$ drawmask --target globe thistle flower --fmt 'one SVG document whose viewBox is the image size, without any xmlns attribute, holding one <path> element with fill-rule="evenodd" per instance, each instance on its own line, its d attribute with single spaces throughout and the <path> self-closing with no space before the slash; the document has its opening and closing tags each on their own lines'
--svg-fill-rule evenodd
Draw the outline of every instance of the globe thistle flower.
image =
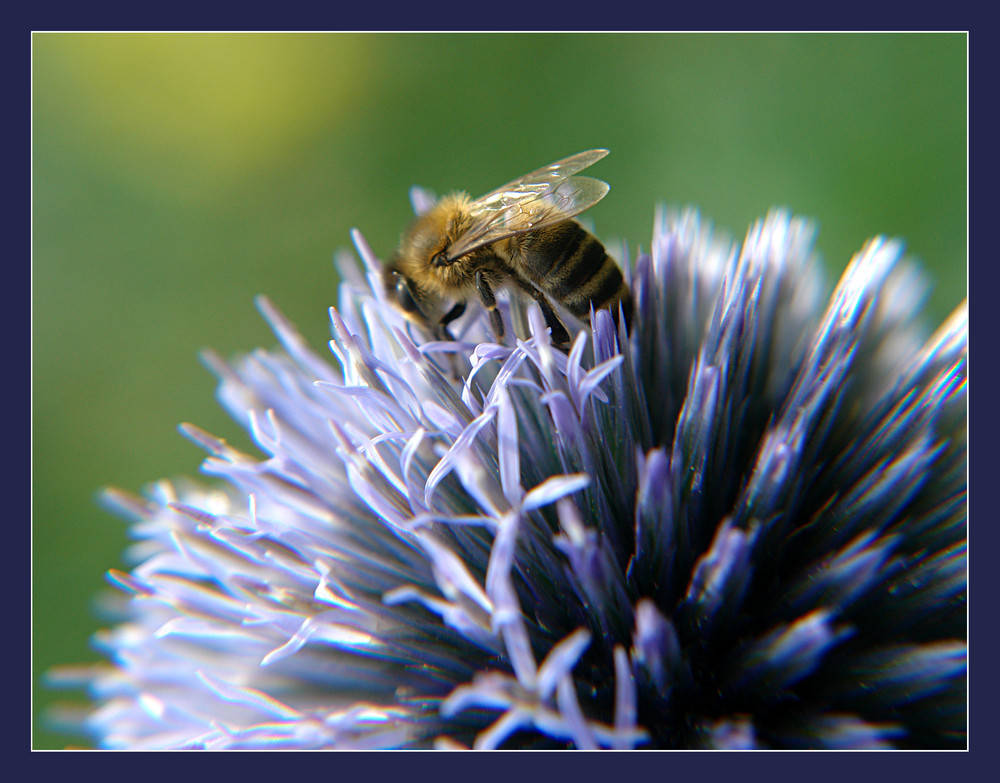
<svg viewBox="0 0 1000 783">
<path fill-rule="evenodd" d="M 829 297 L 815 258 L 811 224 L 777 210 L 752 227 L 739 248 L 714 231 L 694 211 L 656 217 L 651 250 L 625 265 L 636 309 L 631 335 L 603 310 L 577 329 L 568 353 L 554 349 L 538 306 L 511 297 L 498 303 L 509 329 L 505 344 L 494 344 L 482 308 L 472 308 L 454 325 L 455 341 L 437 342 L 409 327 L 381 291 L 379 261 L 358 233 L 353 238 L 364 265 L 342 256 L 339 304 L 331 310 L 333 363 L 313 352 L 269 301 L 258 301 L 282 346 L 228 362 L 209 354 L 223 406 L 251 433 L 263 456 L 245 454 L 190 424 L 181 429 L 210 453 L 202 467 L 213 483 L 157 484 L 141 499 L 111 490 L 107 499 L 133 521 L 135 569 L 111 577 L 124 594 L 123 621 L 96 638 L 111 663 L 82 675 L 98 704 L 82 722 L 101 746 L 115 748 L 950 748 L 966 744 L 966 311 L 964 305 L 928 340 L 917 317 L 924 284 L 897 242 L 878 237 L 862 247 Z"/>
</svg>

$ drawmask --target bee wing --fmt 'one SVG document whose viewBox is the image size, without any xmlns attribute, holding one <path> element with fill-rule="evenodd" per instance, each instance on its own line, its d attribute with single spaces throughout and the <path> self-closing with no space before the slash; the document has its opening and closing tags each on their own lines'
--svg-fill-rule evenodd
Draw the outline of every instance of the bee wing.
<svg viewBox="0 0 1000 783">
<path fill-rule="evenodd" d="M 609 154 L 607 150 L 599 149 L 584 152 L 556 162 L 519 178 L 474 201 L 471 207 L 472 223 L 465 233 L 449 248 L 449 259 L 459 258 L 477 248 L 519 233 L 542 228 L 568 219 L 591 207 L 607 194 L 609 186 L 603 181 L 588 177 L 571 176 Z"/>
<path fill-rule="evenodd" d="M 502 209 L 511 204 L 510 199 L 520 200 L 527 197 L 544 195 L 566 179 L 592 165 L 609 153 L 607 149 L 596 149 L 577 154 L 548 165 L 516 179 L 487 194 L 476 200 L 476 204 L 481 205 L 485 209 L 492 207 Z"/>
</svg>

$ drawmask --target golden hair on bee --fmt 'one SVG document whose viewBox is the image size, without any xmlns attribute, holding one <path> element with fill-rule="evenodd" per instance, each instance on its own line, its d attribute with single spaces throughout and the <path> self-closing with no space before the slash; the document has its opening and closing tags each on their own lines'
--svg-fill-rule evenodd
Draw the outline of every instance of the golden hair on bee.
<svg viewBox="0 0 1000 783">
<path fill-rule="evenodd" d="M 390 298 L 407 318 L 432 332 L 439 339 L 451 339 L 447 326 L 464 312 L 467 300 L 476 296 L 490 314 L 491 324 L 498 343 L 506 331 L 493 293 L 500 288 L 516 289 L 532 297 L 540 305 L 555 344 L 565 348 L 570 337 L 550 304 L 556 302 L 576 317 L 584 320 L 592 309 L 608 308 L 617 319 L 620 306 L 628 324 L 631 314 L 631 299 L 621 271 L 600 242 L 572 218 L 599 201 L 610 189 L 602 180 L 573 175 L 604 157 L 608 150 L 590 150 L 556 162 L 521 177 L 475 200 L 462 192 L 443 197 L 411 224 L 383 271 L 383 283 Z"/>
</svg>

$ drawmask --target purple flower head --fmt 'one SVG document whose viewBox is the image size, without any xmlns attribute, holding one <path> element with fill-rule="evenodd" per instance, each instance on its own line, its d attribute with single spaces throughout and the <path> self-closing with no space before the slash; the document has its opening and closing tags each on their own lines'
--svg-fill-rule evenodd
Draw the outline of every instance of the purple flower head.
<svg viewBox="0 0 1000 783">
<path fill-rule="evenodd" d="M 380 261 L 356 233 L 362 266 L 344 254 L 338 306 L 331 309 L 333 362 L 312 351 L 267 299 L 258 304 L 282 345 L 228 362 L 210 354 L 222 404 L 252 435 L 262 455 L 246 455 L 190 424 L 182 432 L 207 449 L 206 483 L 158 483 L 141 500 L 113 490 L 106 497 L 133 522 L 135 568 L 111 577 L 124 596 L 122 621 L 97 637 L 110 662 L 83 675 L 96 704 L 82 724 L 101 746 L 119 748 L 963 748 L 966 716 L 966 313 L 964 305 L 929 339 L 917 317 L 923 285 L 897 243 L 877 238 L 860 250 L 828 299 L 809 223 L 776 211 L 750 229 L 741 247 L 724 240 L 691 211 L 657 214 L 651 250 L 624 264 L 635 307 L 631 333 L 602 309 L 573 331 L 568 352 L 554 348 L 538 304 L 512 296 L 498 301 L 508 334 L 496 345 L 484 310 L 473 306 L 451 326 L 455 341 L 435 341 L 409 324 L 384 296 Z"/>
</svg>

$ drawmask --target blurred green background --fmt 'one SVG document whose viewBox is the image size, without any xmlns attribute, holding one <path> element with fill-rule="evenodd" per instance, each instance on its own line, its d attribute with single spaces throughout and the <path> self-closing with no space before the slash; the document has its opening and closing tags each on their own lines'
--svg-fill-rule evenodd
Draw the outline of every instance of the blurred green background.
<svg viewBox="0 0 1000 783">
<path fill-rule="evenodd" d="M 648 249 L 655 203 L 699 206 L 712 222 L 740 239 L 750 222 L 778 204 L 819 221 L 819 248 L 834 274 L 876 232 L 899 236 L 926 267 L 934 287 L 926 312 L 935 325 L 959 303 L 966 291 L 966 37 L 961 34 L 723 34 L 69 34 L 33 36 L 33 748 L 62 747 L 75 740 L 53 733 L 38 716 L 48 705 L 76 694 L 54 693 L 40 684 L 51 665 L 97 660 L 88 639 L 101 624 L 93 609 L 108 567 L 121 567 L 127 525 L 96 505 L 97 490 L 110 484 L 135 492 L 157 478 L 196 474 L 204 453 L 176 432 L 179 422 L 195 423 L 247 450 L 253 446 L 214 401 L 214 380 L 197 358 L 203 346 L 227 355 L 275 343 L 252 303 L 255 294 L 266 293 L 320 351 L 329 337 L 327 309 L 337 296 L 332 257 L 357 226 L 380 255 L 390 252 L 410 214 L 408 188 L 415 182 L 441 193 L 458 187 L 478 195 L 538 166 L 584 149 L 607 146 L 613 153 L 591 171 L 612 185 L 610 196 L 586 215 L 601 238 Z"/>
</svg>

